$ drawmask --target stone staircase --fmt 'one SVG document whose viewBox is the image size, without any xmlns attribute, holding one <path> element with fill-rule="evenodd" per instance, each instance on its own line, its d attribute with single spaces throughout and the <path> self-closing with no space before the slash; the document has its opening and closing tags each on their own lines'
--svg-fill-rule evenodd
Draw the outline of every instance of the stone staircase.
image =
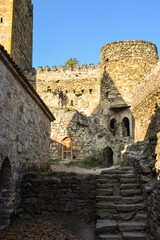
<svg viewBox="0 0 160 240">
<path fill-rule="evenodd" d="M 142 191 L 134 173 L 134 168 L 130 167 L 120 167 L 118 168 L 105 170 L 97 177 L 96 186 L 96 202 L 97 216 L 96 231 L 99 239 L 104 240 L 147 240 L 151 239 L 147 236 L 147 215 L 145 212 L 145 207 L 143 195 Z"/>
</svg>

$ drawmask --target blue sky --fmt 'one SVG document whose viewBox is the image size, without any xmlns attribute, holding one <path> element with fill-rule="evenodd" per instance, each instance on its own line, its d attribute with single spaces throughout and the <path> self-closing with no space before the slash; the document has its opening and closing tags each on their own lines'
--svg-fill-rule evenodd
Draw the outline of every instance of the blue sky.
<svg viewBox="0 0 160 240">
<path fill-rule="evenodd" d="M 34 7 L 33 51 L 33 67 L 37 68 L 39 66 L 45 67 L 47 65 L 51 68 L 54 64 L 58 67 L 63 64 L 70 57 L 77 57 L 79 64 L 86 63 L 86 64 L 93 63 L 96 65 L 100 59 L 100 50 L 103 45 L 111 42 L 125 40 L 143 40 L 150 41 L 156 44 L 160 55 L 160 0 L 98 0 L 83 0 L 79 1 L 73 0 L 32 0 Z"/>
</svg>

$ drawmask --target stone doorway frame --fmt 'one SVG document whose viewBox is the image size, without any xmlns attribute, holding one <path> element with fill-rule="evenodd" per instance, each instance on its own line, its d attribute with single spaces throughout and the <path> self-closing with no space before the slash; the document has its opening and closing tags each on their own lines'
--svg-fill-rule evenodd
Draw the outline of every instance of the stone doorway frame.
<svg viewBox="0 0 160 240">
<path fill-rule="evenodd" d="M 62 160 L 72 160 L 72 139 L 69 137 L 65 137 L 62 141 L 61 143 L 62 147 Z"/>
</svg>

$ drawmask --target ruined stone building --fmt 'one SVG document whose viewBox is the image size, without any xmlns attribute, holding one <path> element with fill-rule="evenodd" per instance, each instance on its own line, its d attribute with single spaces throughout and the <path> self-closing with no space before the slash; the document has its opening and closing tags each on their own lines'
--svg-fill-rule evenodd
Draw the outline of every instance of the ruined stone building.
<svg viewBox="0 0 160 240">
<path fill-rule="evenodd" d="M 113 154 L 113 160 L 109 159 L 110 163 L 120 160 L 121 151 L 124 150 L 126 144 L 132 143 L 136 137 L 134 132 L 135 118 L 133 115 L 133 105 L 135 101 L 133 97 L 133 91 L 136 85 L 142 82 L 156 65 L 158 61 L 158 55 L 156 46 L 149 42 L 132 40 L 134 41 L 125 41 L 110 43 L 101 48 L 100 62 L 96 67 L 90 63 L 88 69 L 85 63 L 81 67 L 75 65 L 73 69 L 69 66 L 65 69 L 61 65 L 58 70 L 54 65 L 51 70 L 47 65 L 43 70 L 40 66 L 37 71 L 33 70 L 26 74 L 46 104 L 55 115 L 56 119 L 52 124 L 51 139 L 51 158 L 62 159 L 84 159 L 86 156 L 94 154 L 98 151 L 103 151 L 106 149 L 111 149 L 111 159 Z M 63 92 L 64 96 L 63 101 L 63 107 L 58 107 L 58 92 L 60 88 Z M 66 149 L 67 143 L 69 147 Z"/>
<path fill-rule="evenodd" d="M 0 116 L 0 221 L 0 225 L 10 222 L 10 214 L 15 213 L 20 201 L 19 192 L 19 184 L 24 173 L 32 169 L 41 169 L 47 166 L 49 158 L 59 159 L 80 160 L 97 152 L 110 152 L 106 156 L 108 166 L 119 160 L 122 152 L 133 162 L 134 156 L 137 162 L 137 155 L 141 155 L 139 169 L 147 164 L 149 170 L 145 168 L 144 184 L 151 179 L 147 174 L 155 173 L 155 166 L 158 173 L 160 169 L 160 98 L 160 64 L 156 47 L 153 43 L 139 40 L 122 41 L 106 44 L 101 50 L 99 63 L 96 67 L 92 64 L 79 66 L 75 64 L 72 70 L 69 65 L 65 68 L 53 66 L 51 70 L 47 65 L 43 70 L 41 66 L 36 71 L 32 66 L 32 42 L 33 8 L 31 0 L 0 0 Z M 58 106 L 58 96 L 59 90 L 63 90 L 63 106 Z M 152 208 L 151 213 L 152 219 L 155 219 L 155 213 Z M 155 198 L 157 202 L 160 198 L 159 191 Z M 159 213 L 157 206 L 156 218 Z M 152 155 L 149 150 L 152 145 Z M 157 161 L 154 167 L 153 159 Z M 50 134 L 50 121 L 52 125 Z"/>
</svg>

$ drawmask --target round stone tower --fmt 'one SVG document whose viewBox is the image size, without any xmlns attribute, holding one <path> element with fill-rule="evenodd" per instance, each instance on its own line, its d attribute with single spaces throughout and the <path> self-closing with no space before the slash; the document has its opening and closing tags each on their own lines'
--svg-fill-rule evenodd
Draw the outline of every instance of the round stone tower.
<svg viewBox="0 0 160 240">
<path fill-rule="evenodd" d="M 150 72 L 151 68 L 157 63 L 158 59 L 158 54 L 156 46 L 153 43 L 144 41 L 136 40 L 131 40 L 127 41 L 122 41 L 110 43 L 102 47 L 100 60 L 101 62 L 101 70 L 103 80 L 106 75 L 109 80 L 109 84 L 103 86 L 103 91 L 101 92 L 107 91 L 111 93 L 111 102 L 113 103 L 115 99 L 119 96 L 123 102 L 127 104 L 131 104 L 132 96 L 132 90 L 135 85 L 139 82 L 143 80 Z"/>
</svg>

